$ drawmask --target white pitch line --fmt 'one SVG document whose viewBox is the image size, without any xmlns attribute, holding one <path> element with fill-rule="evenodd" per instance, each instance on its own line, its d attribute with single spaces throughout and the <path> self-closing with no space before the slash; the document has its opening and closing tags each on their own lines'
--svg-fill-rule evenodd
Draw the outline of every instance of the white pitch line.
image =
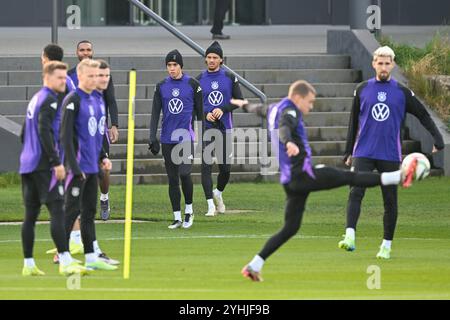
<svg viewBox="0 0 450 320">
<path fill-rule="evenodd" d="M 240 239 L 238 238 L 247 239 L 247 238 L 254 239 L 266 239 L 272 236 L 272 234 L 266 234 L 264 235 L 201 235 L 179 236 L 170 236 L 136 237 L 130 238 L 133 240 L 167 240 L 190 239 Z M 396 238 L 396 240 L 421 241 L 447 241 L 450 239 L 442 238 Z M 334 236 L 311 236 L 299 235 L 292 238 L 299 239 L 337 239 L 340 237 Z M 8 239 L 4 240 L 0 240 L 0 243 L 12 243 L 21 242 L 21 239 Z M 125 239 L 122 237 L 118 237 L 116 238 L 109 238 L 101 239 L 101 241 L 122 241 Z M 36 239 L 35 242 L 48 242 L 52 241 L 52 239 Z M 378 239 L 378 237 L 359 237 L 359 239 Z"/>
<path fill-rule="evenodd" d="M 189 239 L 221 239 L 247 238 L 266 238 L 272 235 L 199 235 L 197 236 L 170 236 L 164 237 L 166 236 L 142 237 L 132 237 L 131 240 L 166 240 Z M 101 241 L 123 241 L 124 239 L 122 236 L 117 238 L 109 238 L 101 239 Z M 10 243 L 21 242 L 20 238 L 19 239 L 1 240 L 0 239 L 0 243 Z M 52 241 L 52 239 L 36 239 L 35 242 L 48 242 Z"/>
<path fill-rule="evenodd" d="M 192 289 L 172 288 L 168 289 L 158 288 L 81 288 L 78 290 L 72 290 L 62 287 L 58 288 L 42 287 L 0 287 L 0 292 L 4 291 L 13 292 L 50 292 L 71 292 L 75 294 L 83 292 L 120 292 L 136 293 L 145 292 L 166 292 L 170 293 L 177 292 L 200 293 L 232 293 L 236 291 L 235 289 Z M 384 295 L 381 293 L 376 295 L 356 296 L 333 296 L 323 297 L 307 298 L 314 300 L 320 299 L 321 300 L 328 300 L 343 299 L 347 300 L 360 299 L 376 300 L 381 299 L 412 299 L 416 298 L 425 299 L 447 299 L 450 295 L 447 293 L 438 294 L 408 293 L 404 294 L 404 293 L 396 295 L 391 293 Z M 288 289 L 278 290 L 265 289 L 261 292 L 268 293 L 281 293 L 299 294 L 304 298 L 305 291 L 299 290 L 290 290 Z"/>
<path fill-rule="evenodd" d="M 110 220 L 106 221 L 100 220 L 96 220 L 95 223 L 98 224 L 124 224 L 124 220 Z M 17 226 L 22 225 L 23 221 L 16 221 L 12 222 L 0 222 L 0 226 Z M 132 220 L 132 223 L 155 223 L 154 221 L 140 220 Z M 36 224 L 39 225 L 46 225 L 50 224 L 50 221 L 37 221 Z"/>
<path fill-rule="evenodd" d="M 218 292 L 235 292 L 234 289 L 227 290 L 209 289 L 179 289 L 147 288 L 81 288 L 78 290 L 70 290 L 63 287 L 59 288 L 41 287 L 0 287 L 0 291 L 47 291 L 64 291 L 69 292 L 71 291 L 75 293 L 84 291 L 103 292 L 175 292 L 203 292 L 207 293 Z"/>
</svg>

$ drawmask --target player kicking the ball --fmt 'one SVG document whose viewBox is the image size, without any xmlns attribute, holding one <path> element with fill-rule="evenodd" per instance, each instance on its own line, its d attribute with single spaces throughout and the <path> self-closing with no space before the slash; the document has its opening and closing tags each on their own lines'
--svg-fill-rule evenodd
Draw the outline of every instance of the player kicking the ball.
<svg viewBox="0 0 450 320">
<path fill-rule="evenodd" d="M 247 112 L 256 112 L 259 116 L 268 118 L 268 126 L 275 152 L 279 161 L 280 171 L 280 181 L 283 186 L 287 197 L 285 209 L 285 222 L 281 230 L 269 239 L 259 253 L 242 269 L 241 273 L 253 281 L 262 281 L 261 272 L 266 259 L 271 255 L 293 236 L 297 233 L 300 227 L 307 198 L 311 192 L 331 189 L 346 185 L 366 187 L 372 187 L 380 185 L 397 185 L 413 174 L 413 169 L 414 160 L 404 172 L 400 170 L 380 174 L 376 173 L 362 173 L 341 170 L 321 165 L 313 167 L 311 156 L 311 149 L 309 145 L 303 120 L 303 116 L 307 115 L 313 108 L 316 92 L 312 85 L 305 81 L 300 80 L 295 82 L 290 86 L 288 96 L 279 102 L 269 107 L 262 105 L 250 104 L 245 100 L 231 100 L 231 103 L 242 108 Z"/>
</svg>

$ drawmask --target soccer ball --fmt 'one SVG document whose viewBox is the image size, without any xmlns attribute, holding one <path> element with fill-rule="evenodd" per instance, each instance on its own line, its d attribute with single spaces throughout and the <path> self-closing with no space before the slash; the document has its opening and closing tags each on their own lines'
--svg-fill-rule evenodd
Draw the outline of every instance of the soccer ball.
<svg viewBox="0 0 450 320">
<path fill-rule="evenodd" d="M 408 155 L 404 158 L 404 159 L 402 163 L 402 170 L 405 170 L 414 159 L 417 159 L 417 163 L 415 171 L 414 176 L 413 175 L 414 180 L 421 180 L 427 177 L 430 173 L 430 163 L 426 156 L 420 153 L 413 153 Z"/>
</svg>

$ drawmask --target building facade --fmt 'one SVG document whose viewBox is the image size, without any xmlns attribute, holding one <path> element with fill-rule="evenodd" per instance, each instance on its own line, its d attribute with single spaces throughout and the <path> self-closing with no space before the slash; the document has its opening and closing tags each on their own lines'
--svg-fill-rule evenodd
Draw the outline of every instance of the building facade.
<svg viewBox="0 0 450 320">
<path fill-rule="evenodd" d="M 226 18 L 226 23 L 231 24 L 255 25 L 268 24 L 309 24 L 348 25 L 349 21 L 348 10 L 348 0 L 232 0 L 230 8 Z M 69 9 L 74 5 L 79 8 L 81 26 L 103 26 L 150 25 L 154 23 L 127 0 L 59 0 L 59 26 L 65 26 L 68 17 L 74 12 Z M 450 25 L 450 0 L 373 0 L 373 4 L 381 4 L 382 24 L 387 25 Z M 216 0 L 139 0 L 149 7 L 174 25 L 211 25 Z M 9 1 L 1 0 L 0 26 L 50 26 L 52 17 L 52 0 L 19 0 Z"/>
</svg>

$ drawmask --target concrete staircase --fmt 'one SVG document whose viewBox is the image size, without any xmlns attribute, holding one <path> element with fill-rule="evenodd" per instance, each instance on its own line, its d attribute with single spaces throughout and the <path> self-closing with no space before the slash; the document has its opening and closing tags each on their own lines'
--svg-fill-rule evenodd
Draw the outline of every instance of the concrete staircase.
<svg viewBox="0 0 450 320">
<path fill-rule="evenodd" d="M 267 56 L 231 56 L 226 58 L 226 64 L 254 84 L 266 94 L 270 102 L 275 102 L 287 95 L 288 86 L 293 80 L 304 79 L 312 83 L 318 91 L 318 96 L 314 111 L 305 120 L 313 153 L 314 163 L 322 163 L 333 166 L 342 166 L 341 158 L 344 152 L 349 114 L 351 108 L 353 92 L 357 83 L 361 81 L 361 73 L 357 70 L 350 69 L 350 56 L 316 54 L 312 55 Z M 164 71 L 163 57 L 147 56 L 115 57 L 103 57 L 111 64 L 119 110 L 120 141 L 111 147 L 111 156 L 113 160 L 113 183 L 125 183 L 126 158 L 128 92 L 128 69 L 137 68 L 137 86 L 134 177 L 136 183 L 167 183 L 163 161 L 160 156 L 154 157 L 148 150 L 149 123 L 153 93 L 155 84 L 168 74 Z M 23 122 L 28 101 L 40 87 L 41 80 L 40 61 L 38 57 L 0 57 L 0 114 L 20 124 Z M 258 153 L 252 147 L 258 143 L 258 139 L 251 139 L 245 142 L 235 143 L 235 148 L 242 147 L 242 143 L 248 146 L 245 155 L 246 159 L 234 159 L 242 161 L 232 165 L 232 181 L 255 181 L 261 179 L 260 166 L 257 160 Z M 261 119 L 252 114 L 247 114 L 237 110 L 234 114 L 235 126 L 241 128 L 255 128 L 261 126 Z M 198 57 L 184 57 L 185 72 L 193 76 L 198 75 L 204 67 L 203 60 Z M 420 146 L 416 141 L 404 140 L 404 154 L 420 150 Z M 200 182 L 200 167 L 198 159 L 193 169 L 193 181 Z M 252 101 L 258 101 L 250 92 L 242 88 L 245 97 Z M 72 66 L 77 61 L 72 57 L 65 60 Z"/>
</svg>

